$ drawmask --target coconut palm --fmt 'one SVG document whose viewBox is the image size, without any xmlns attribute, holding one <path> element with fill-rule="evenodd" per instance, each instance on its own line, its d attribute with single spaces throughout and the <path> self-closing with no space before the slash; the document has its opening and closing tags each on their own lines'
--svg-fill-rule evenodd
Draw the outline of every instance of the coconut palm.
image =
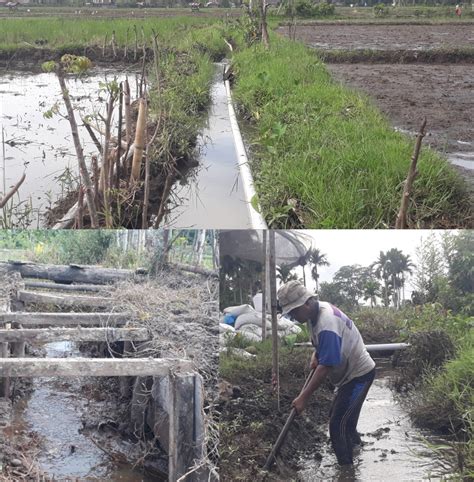
<svg viewBox="0 0 474 482">
<path fill-rule="evenodd" d="M 383 282 L 382 296 L 383 298 L 384 306 L 388 308 L 390 301 L 390 296 L 392 295 L 391 284 L 391 262 L 390 258 L 387 253 L 380 251 L 378 259 L 372 264 L 375 276 Z"/>
<path fill-rule="evenodd" d="M 309 261 L 313 266 L 311 270 L 311 274 L 316 284 L 316 292 L 319 292 L 319 279 L 318 266 L 329 266 L 330 264 L 327 259 L 327 255 L 323 253 L 318 249 L 311 249 L 309 256 Z"/>
<path fill-rule="evenodd" d="M 410 259 L 409 255 L 404 255 L 400 249 L 393 248 L 386 252 L 387 264 L 386 262 L 387 270 L 387 275 L 389 276 L 392 287 L 394 291 L 393 296 L 394 305 L 397 309 L 401 307 L 402 289 L 404 289 L 405 281 L 405 273 L 411 274 L 414 266 Z M 403 296 L 404 298 L 404 291 Z"/>
<path fill-rule="evenodd" d="M 370 300 L 371 307 L 372 307 L 376 306 L 377 302 L 376 301 L 377 297 L 381 297 L 382 295 L 380 288 L 380 284 L 378 281 L 374 280 L 371 280 L 367 281 L 364 287 L 364 299 L 365 301 Z"/>
</svg>

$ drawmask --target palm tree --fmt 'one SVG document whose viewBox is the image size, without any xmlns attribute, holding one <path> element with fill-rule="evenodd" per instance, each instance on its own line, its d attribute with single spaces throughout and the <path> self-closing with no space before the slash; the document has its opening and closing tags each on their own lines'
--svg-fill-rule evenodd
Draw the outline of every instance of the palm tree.
<svg viewBox="0 0 474 482">
<path fill-rule="evenodd" d="M 409 255 L 404 255 L 400 249 L 393 248 L 386 252 L 387 264 L 387 274 L 390 278 L 391 283 L 394 290 L 393 300 L 395 308 L 401 308 L 402 288 L 404 288 L 405 282 L 405 273 L 411 274 L 414 266 L 410 259 Z M 404 298 L 404 291 L 403 296 Z"/>
<path fill-rule="evenodd" d="M 327 259 L 327 255 L 323 253 L 318 249 L 311 249 L 309 256 L 309 261 L 313 266 L 311 272 L 312 277 L 315 281 L 316 285 L 316 292 L 319 292 L 319 279 L 318 266 L 329 266 L 330 264 Z"/>
<path fill-rule="evenodd" d="M 364 299 L 365 301 L 370 300 L 371 307 L 377 306 L 376 305 L 376 299 L 377 297 L 381 297 L 382 294 L 380 290 L 380 284 L 378 281 L 374 280 L 369 280 L 371 281 L 367 281 L 364 287 Z"/>
<path fill-rule="evenodd" d="M 400 266 L 401 272 L 401 284 L 402 290 L 403 300 L 405 300 L 405 281 L 406 283 L 405 273 L 408 273 L 410 276 L 413 272 L 413 268 L 417 267 L 416 266 L 411 260 L 409 255 L 404 255 L 402 254 Z"/>
<path fill-rule="evenodd" d="M 382 280 L 384 284 L 382 291 L 383 298 L 385 307 L 389 307 L 389 299 L 391 294 L 391 289 L 390 285 L 391 281 L 391 262 L 390 258 L 387 253 L 380 251 L 379 257 L 372 265 L 374 272 L 378 279 Z"/>
<path fill-rule="evenodd" d="M 293 280 L 298 280 L 298 275 L 294 273 L 292 273 L 293 268 L 288 265 L 283 264 L 281 265 L 276 268 L 278 273 L 277 275 L 277 279 L 281 280 L 282 283 L 286 283 Z"/>
</svg>

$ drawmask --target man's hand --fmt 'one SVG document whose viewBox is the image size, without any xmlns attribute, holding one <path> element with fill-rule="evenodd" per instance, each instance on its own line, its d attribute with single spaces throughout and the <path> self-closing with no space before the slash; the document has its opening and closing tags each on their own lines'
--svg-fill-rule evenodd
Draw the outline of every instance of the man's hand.
<svg viewBox="0 0 474 482">
<path fill-rule="evenodd" d="M 306 407 L 307 403 L 307 399 L 300 394 L 298 397 L 293 400 L 292 405 L 296 410 L 298 414 L 298 415 L 302 413 Z"/>
<path fill-rule="evenodd" d="M 316 369 L 318 365 L 318 361 L 316 356 L 316 352 L 313 352 L 310 363 L 310 368 L 315 370 Z"/>
</svg>

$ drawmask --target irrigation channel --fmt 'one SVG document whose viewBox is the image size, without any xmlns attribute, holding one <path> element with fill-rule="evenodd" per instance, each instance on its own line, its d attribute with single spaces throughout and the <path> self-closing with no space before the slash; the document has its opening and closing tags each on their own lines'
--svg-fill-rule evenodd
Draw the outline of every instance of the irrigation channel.
<svg viewBox="0 0 474 482">
<path fill-rule="evenodd" d="M 319 480 L 361 481 L 402 480 L 424 480 L 434 476 L 437 470 L 436 457 L 433 451 L 429 450 L 427 443 L 442 443 L 431 434 L 413 426 L 407 413 L 390 388 L 390 379 L 396 375 L 396 370 L 392 369 L 387 359 L 378 358 L 376 377 L 361 411 L 358 427 L 364 444 L 355 454 L 354 472 L 349 473 L 340 471 L 334 454 L 328 444 L 319 449 L 320 461 L 306 457 L 300 461 L 304 468 L 299 474 L 298 479 L 304 482 Z"/>
<path fill-rule="evenodd" d="M 78 168 L 69 125 L 67 120 L 58 82 L 54 73 L 42 73 L 16 70 L 0 76 L 0 119 L 3 137 L 2 148 L 2 176 L 0 185 L 5 193 L 26 173 L 26 179 L 14 199 L 12 212 L 4 215 L 4 224 L 25 227 L 41 227 L 45 225 L 44 215 L 58 199 L 63 198 L 77 186 Z M 256 228 L 255 219 L 260 217 L 252 207 L 242 180 L 249 183 L 241 173 L 242 154 L 236 151 L 235 128 L 231 124 L 229 109 L 229 100 L 223 78 L 224 63 L 217 64 L 211 90 L 212 101 L 206 125 L 198 139 L 196 166 L 186 173 L 173 189 L 171 194 L 170 211 L 166 223 L 169 227 L 190 228 Z M 99 86 L 116 78 L 119 82 L 128 77 L 136 80 L 131 83 L 132 94 L 139 82 L 135 71 L 125 71 L 120 65 L 113 68 L 96 67 L 84 76 L 68 79 L 68 85 L 75 108 L 80 116 L 96 116 L 100 111 L 103 115 L 106 109 L 107 93 Z M 97 149 L 83 126 L 80 124 L 80 137 L 88 164 L 92 155 L 97 155 Z M 55 110 L 52 117 L 47 114 Z"/>
<path fill-rule="evenodd" d="M 162 480 L 175 480 L 188 471 L 203 450 L 202 379 L 194 373 L 191 364 L 185 360 L 166 358 L 140 358 L 137 353 L 145 347 L 151 336 L 148 329 L 129 326 L 130 314 L 105 312 L 111 305 L 109 294 L 113 287 L 93 285 L 94 281 L 104 284 L 114 280 L 134 278 L 138 282 L 143 275 L 124 270 L 12 263 L 2 263 L 1 271 L 19 272 L 26 282 L 11 299 L 11 311 L 0 313 L 0 398 L 2 404 L 9 398 L 20 377 L 31 377 L 32 385 L 28 395 L 20 391 L 20 399 L 14 403 L 9 419 L 0 423 L 0 434 L 17 446 L 25 439 L 37 439 L 37 455 L 26 452 L 26 462 L 20 460 L 13 466 L 32 468 L 49 479 L 116 480 L 131 482 L 148 482 Z M 124 436 L 126 426 L 130 434 L 139 433 L 132 415 L 133 411 L 143 411 L 142 419 L 148 408 L 160 421 L 150 425 L 155 440 L 147 449 L 131 437 Z M 116 402 L 106 393 L 112 386 L 109 378 L 97 386 L 92 377 L 109 377 L 121 377 L 119 383 L 121 398 L 126 401 L 129 415 L 120 416 Z M 90 357 L 91 344 L 86 351 L 79 349 L 86 342 L 95 342 L 96 350 L 110 354 L 104 358 Z M 144 395 L 143 377 L 153 377 L 150 396 Z M 52 283 L 27 281 L 30 276 L 56 281 Z M 55 306 L 61 311 L 45 312 L 37 310 L 46 306 Z M 121 417 L 123 428 L 119 429 L 114 417 Z M 143 463 L 154 471 L 143 473 Z M 60 284 L 73 281 L 83 284 Z M 92 291 L 93 295 L 76 293 Z M 157 451 L 156 440 L 162 448 Z M 136 468 L 134 461 L 142 461 Z"/>
<path fill-rule="evenodd" d="M 252 207 L 245 198 L 242 176 L 239 170 L 239 157 L 236 151 L 236 146 L 229 113 L 228 100 L 225 84 L 223 80 L 224 63 L 217 63 L 211 90 L 211 104 L 207 124 L 200 136 L 198 144 L 199 154 L 199 165 L 187 177 L 184 184 L 176 186 L 173 194 L 179 201 L 166 222 L 171 227 L 190 228 L 235 229 L 242 229 L 260 227 L 253 225 L 250 211 Z"/>
</svg>

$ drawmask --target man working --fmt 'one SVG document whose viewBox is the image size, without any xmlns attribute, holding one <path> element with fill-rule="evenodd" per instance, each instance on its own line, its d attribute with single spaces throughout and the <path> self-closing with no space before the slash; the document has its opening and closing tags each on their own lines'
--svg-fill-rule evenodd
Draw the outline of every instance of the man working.
<svg viewBox="0 0 474 482">
<path fill-rule="evenodd" d="M 291 281 L 279 288 L 278 297 L 284 315 L 288 315 L 294 320 L 300 323 L 307 322 L 314 350 L 311 361 L 311 367 L 315 372 L 309 382 L 292 404 L 299 415 L 305 409 L 313 392 L 317 390 L 327 377 L 336 386 L 337 392 L 331 408 L 329 425 L 331 442 L 339 464 L 346 465 L 353 463 L 353 446 L 361 443 L 360 437 L 356 429 L 361 408 L 375 375 L 375 364 L 368 353 L 358 330 L 352 321 L 336 307 L 326 302 L 321 302 L 298 281 Z"/>
</svg>

